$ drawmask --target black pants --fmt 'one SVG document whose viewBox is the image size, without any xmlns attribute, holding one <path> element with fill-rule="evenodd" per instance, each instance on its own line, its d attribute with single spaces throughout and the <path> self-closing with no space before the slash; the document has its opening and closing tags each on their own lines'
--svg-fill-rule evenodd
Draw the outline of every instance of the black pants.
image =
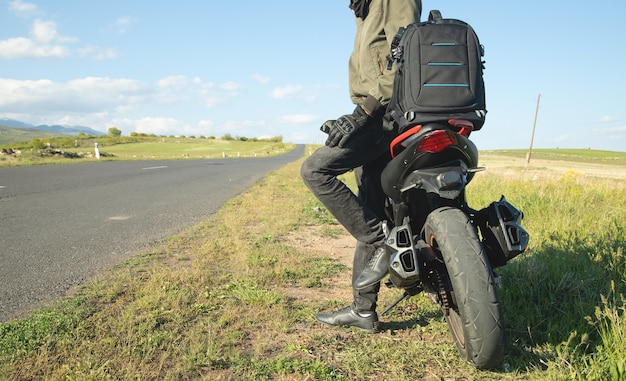
<svg viewBox="0 0 626 381">
<path fill-rule="evenodd" d="M 366 266 L 376 246 L 384 243 L 384 234 L 382 228 L 382 222 L 385 217 L 384 208 L 385 197 L 380 184 L 380 175 L 386 164 L 390 159 L 389 144 L 394 135 L 383 130 L 380 122 L 370 123 L 349 140 L 344 148 L 323 146 L 306 159 L 301 168 L 301 175 L 305 183 L 311 191 L 334 217 L 340 222 L 357 241 L 354 257 L 352 279 L 353 283 Z M 366 289 L 360 290 L 353 289 L 353 305 L 356 311 L 375 311 L 380 283 Z M 342 182 L 336 177 L 354 169 L 359 190 L 357 196 Z"/>
</svg>

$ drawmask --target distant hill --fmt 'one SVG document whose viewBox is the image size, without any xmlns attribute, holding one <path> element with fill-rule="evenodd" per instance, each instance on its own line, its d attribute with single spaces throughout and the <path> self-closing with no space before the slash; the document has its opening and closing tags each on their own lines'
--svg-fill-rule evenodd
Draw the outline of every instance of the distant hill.
<svg viewBox="0 0 626 381">
<path fill-rule="evenodd" d="M 75 135 L 81 132 L 90 135 L 98 136 L 99 135 L 105 135 L 104 133 L 84 126 L 73 126 L 51 125 L 40 125 L 36 126 L 28 123 L 6 118 L 0 118 L 0 126 L 5 127 L 10 127 L 20 129 L 26 129 L 35 130 L 53 133 L 51 136 L 67 135 Z"/>
<path fill-rule="evenodd" d="M 14 143 L 18 143 L 29 142 L 36 138 L 40 139 L 45 138 L 52 137 L 56 137 L 64 134 L 29 128 L 22 128 L 8 127 L 0 125 L 0 145 L 10 144 Z"/>
</svg>

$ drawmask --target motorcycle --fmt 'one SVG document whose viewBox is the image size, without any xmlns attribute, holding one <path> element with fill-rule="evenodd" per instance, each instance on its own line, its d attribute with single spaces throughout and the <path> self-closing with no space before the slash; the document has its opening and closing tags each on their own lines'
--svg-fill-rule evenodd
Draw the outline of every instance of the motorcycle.
<svg viewBox="0 0 626 381">
<path fill-rule="evenodd" d="M 505 349 L 505 331 L 498 290 L 500 286 L 499 277 L 492 271 L 527 250 L 529 235 L 520 224 L 524 214 L 503 197 L 482 210 L 473 210 L 466 201 L 465 189 L 476 173 L 486 168 L 478 168 L 478 150 L 469 137 L 473 127 L 470 121 L 452 119 L 446 122 L 418 125 L 399 135 L 390 145 L 392 159 L 381 174 L 383 189 L 388 197 L 386 208 L 390 219 L 385 229 L 386 239 L 385 246 L 390 254 L 389 277 L 385 284 L 389 287 L 403 289 L 403 294 L 383 311 L 383 315 L 404 299 L 425 292 L 441 308 L 454 342 L 461 356 L 470 364 L 481 369 L 494 368 L 501 363 Z"/>
</svg>

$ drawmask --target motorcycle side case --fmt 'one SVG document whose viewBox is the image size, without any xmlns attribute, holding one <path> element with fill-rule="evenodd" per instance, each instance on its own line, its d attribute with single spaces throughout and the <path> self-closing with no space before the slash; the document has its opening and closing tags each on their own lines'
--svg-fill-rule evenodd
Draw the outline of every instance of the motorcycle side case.
<svg viewBox="0 0 626 381">
<path fill-rule="evenodd" d="M 529 241 L 529 233 L 520 225 L 524 214 L 505 199 L 502 195 L 500 200 L 492 203 L 487 207 L 479 211 L 476 215 L 476 222 L 480 230 L 483 239 L 482 243 L 487 253 L 492 266 L 497 267 L 505 265 L 508 261 L 525 251 Z"/>
</svg>

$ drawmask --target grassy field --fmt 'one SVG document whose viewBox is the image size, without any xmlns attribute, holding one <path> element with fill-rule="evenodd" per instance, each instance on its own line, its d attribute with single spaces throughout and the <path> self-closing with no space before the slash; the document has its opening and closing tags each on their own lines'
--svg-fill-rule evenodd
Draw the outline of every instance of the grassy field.
<svg viewBox="0 0 626 381">
<path fill-rule="evenodd" d="M 580 161 L 584 162 L 589 161 L 603 161 L 621 163 L 621 165 L 626 164 L 626 152 L 606 151 L 586 149 L 536 149 L 532 151 L 531 158 L 540 159 L 547 159 L 573 161 Z M 485 151 L 484 154 L 496 153 L 500 155 L 505 155 L 522 158 L 526 158 L 528 150 L 499 150 L 497 151 Z"/>
<path fill-rule="evenodd" d="M 626 254 L 626 179 L 602 177 L 593 171 L 578 171 L 579 161 L 561 161 L 552 169 L 547 160 L 538 167 L 527 167 L 521 158 L 486 152 L 482 160 L 490 169 L 477 175 L 468 188 L 469 203 L 477 209 L 504 195 L 525 213 L 524 225 L 531 234 L 530 250 L 497 272 L 503 277 L 501 296 L 508 336 L 508 351 L 502 367 L 493 371 L 476 371 L 459 358 L 440 311 L 421 295 L 403 302 L 382 319 L 384 332 L 373 336 L 349 329 L 333 329 L 314 322 L 314 314 L 348 305 L 351 299 L 349 279 L 353 241 L 306 189 L 299 178 L 300 161 L 283 167 L 231 201 L 207 221 L 108 271 L 48 308 L 34 311 L 30 316 L 0 325 L 0 379 L 21 380 L 199 380 L 624 380 L 626 376 Z M 379 304 L 385 305 L 398 296 L 396 289 L 382 289 Z M 610 172 L 626 173 L 626 166 L 612 165 Z M 353 185 L 350 174 L 344 179 Z M 584 161 L 599 160 L 592 156 Z"/>
<path fill-rule="evenodd" d="M 79 140 L 76 136 L 50 139 L 35 139 L 31 142 L 18 144 L 7 144 L 0 147 L 19 151 L 18 155 L 0 155 L 0 166 L 32 165 L 45 164 L 64 164 L 91 161 L 138 160 L 172 160 L 247 157 L 264 157 L 278 155 L 293 149 L 294 144 L 284 143 L 278 139 L 262 140 L 232 140 L 180 137 L 126 137 L 120 138 L 100 137 L 96 138 L 90 137 Z M 95 158 L 95 143 L 98 143 L 100 159 Z"/>
<path fill-rule="evenodd" d="M 105 145 L 99 147 L 100 152 L 109 160 L 154 159 L 173 159 L 239 157 L 257 157 L 281 154 L 288 150 L 292 149 L 294 145 L 267 141 L 231 141 L 215 139 L 208 140 L 190 139 L 163 138 L 155 141 L 126 144 Z M 72 148 L 68 152 L 80 152 L 82 149 Z"/>
</svg>

